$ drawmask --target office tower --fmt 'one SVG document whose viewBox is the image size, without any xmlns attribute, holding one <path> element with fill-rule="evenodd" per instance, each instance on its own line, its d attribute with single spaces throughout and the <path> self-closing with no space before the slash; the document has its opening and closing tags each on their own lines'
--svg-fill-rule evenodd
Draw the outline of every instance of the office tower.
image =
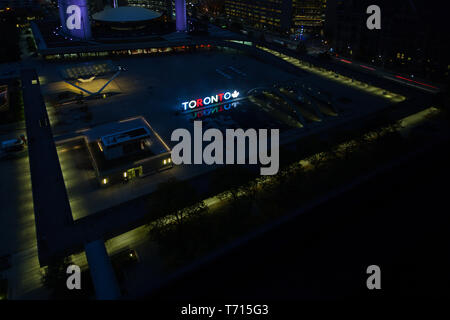
<svg viewBox="0 0 450 320">
<path fill-rule="evenodd" d="M 255 28 L 255 29 L 287 34 L 293 34 L 298 32 L 311 33 L 320 33 L 323 26 L 324 20 L 325 0 L 252 0 L 248 1 L 234 0 L 225 0 L 225 12 L 232 20 L 240 23 L 245 27 Z"/>
<path fill-rule="evenodd" d="M 448 79 L 448 67 L 449 63 L 447 45 L 440 35 L 446 21 L 445 10 L 438 11 L 425 0 L 394 1 L 382 0 L 373 1 L 365 0 L 328 0 L 328 5 L 326 13 L 326 20 L 325 33 L 331 47 L 337 53 L 348 57 L 367 62 L 401 72 L 432 79 L 441 80 Z M 369 30 L 365 24 L 369 16 L 366 12 L 368 5 L 378 5 L 381 9 L 381 30 Z"/>
</svg>

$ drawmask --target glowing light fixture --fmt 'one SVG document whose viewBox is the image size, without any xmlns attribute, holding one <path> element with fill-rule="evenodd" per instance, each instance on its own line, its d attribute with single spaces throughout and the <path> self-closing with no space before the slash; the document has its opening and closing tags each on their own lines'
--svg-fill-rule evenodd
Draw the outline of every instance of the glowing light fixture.
<svg viewBox="0 0 450 320">
<path fill-rule="evenodd" d="M 95 78 L 95 76 L 93 76 L 87 79 L 79 78 L 77 80 L 83 83 L 87 83 L 93 81 Z"/>
</svg>

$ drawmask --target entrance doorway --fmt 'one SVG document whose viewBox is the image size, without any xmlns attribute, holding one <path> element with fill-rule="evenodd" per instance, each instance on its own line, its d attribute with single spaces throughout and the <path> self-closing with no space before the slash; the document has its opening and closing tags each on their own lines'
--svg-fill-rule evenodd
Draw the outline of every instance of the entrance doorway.
<svg viewBox="0 0 450 320">
<path fill-rule="evenodd" d="M 127 170 L 127 178 L 130 180 L 140 176 L 143 175 L 143 168 L 141 165 L 140 167 L 134 168 Z"/>
</svg>

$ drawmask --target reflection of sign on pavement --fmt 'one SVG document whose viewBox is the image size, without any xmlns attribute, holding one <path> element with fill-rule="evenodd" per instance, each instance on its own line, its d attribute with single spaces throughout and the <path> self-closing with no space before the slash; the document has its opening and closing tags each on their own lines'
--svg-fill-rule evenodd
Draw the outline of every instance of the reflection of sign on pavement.
<svg viewBox="0 0 450 320">
<path fill-rule="evenodd" d="M 194 119 L 196 119 L 208 116 L 237 108 L 239 106 L 240 102 L 231 102 L 231 103 L 220 105 L 213 107 L 193 112 L 190 112 L 193 116 Z"/>
</svg>

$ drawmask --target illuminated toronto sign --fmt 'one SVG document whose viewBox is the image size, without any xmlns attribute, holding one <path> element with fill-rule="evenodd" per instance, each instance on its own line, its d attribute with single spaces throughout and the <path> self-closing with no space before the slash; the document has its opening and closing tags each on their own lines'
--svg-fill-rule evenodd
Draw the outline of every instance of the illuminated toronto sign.
<svg viewBox="0 0 450 320">
<path fill-rule="evenodd" d="M 87 0 L 58 0 L 59 11 L 61 22 L 62 30 L 67 36 L 85 40 L 91 38 L 91 28 L 88 10 Z"/>
<path fill-rule="evenodd" d="M 187 102 L 183 102 L 182 104 L 184 112 L 185 111 L 191 110 L 193 109 L 212 106 L 216 104 L 221 104 L 229 101 L 233 99 L 237 99 L 238 98 L 240 94 L 238 91 L 234 90 L 234 92 L 230 92 L 220 93 L 212 96 L 208 96 L 204 98 L 200 99 L 195 99 Z"/>
</svg>

